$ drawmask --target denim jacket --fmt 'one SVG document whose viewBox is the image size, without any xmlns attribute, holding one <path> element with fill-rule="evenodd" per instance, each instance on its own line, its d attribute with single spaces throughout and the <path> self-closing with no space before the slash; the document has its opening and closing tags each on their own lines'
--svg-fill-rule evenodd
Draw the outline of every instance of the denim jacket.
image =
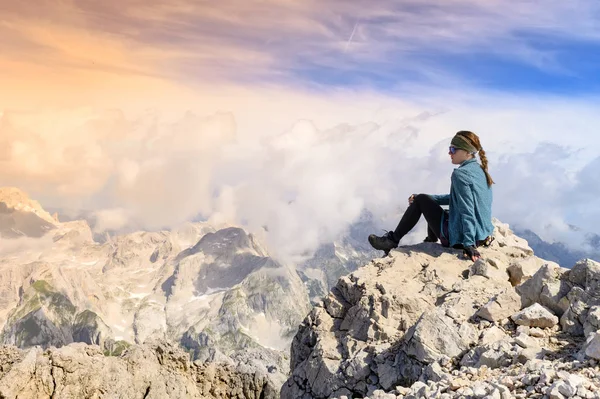
<svg viewBox="0 0 600 399">
<path fill-rule="evenodd" d="M 484 171 L 475 158 L 463 162 L 452 174 L 450 194 L 430 196 L 440 205 L 449 205 L 448 228 L 449 237 L 445 237 L 449 242 L 451 247 L 459 243 L 465 246 L 475 246 L 477 241 L 483 240 L 493 233 L 494 228 L 492 222 L 492 203 L 493 199 L 492 190 L 488 185 Z M 442 218 L 442 224 L 440 231 L 444 232 Z"/>
</svg>

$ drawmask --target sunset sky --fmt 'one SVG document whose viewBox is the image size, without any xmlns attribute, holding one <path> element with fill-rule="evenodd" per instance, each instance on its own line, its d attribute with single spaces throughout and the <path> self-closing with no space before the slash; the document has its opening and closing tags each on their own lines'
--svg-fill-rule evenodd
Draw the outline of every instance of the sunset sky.
<svg viewBox="0 0 600 399">
<path fill-rule="evenodd" d="M 145 228 L 168 227 L 197 216 L 246 225 L 252 231 L 269 224 L 271 236 L 266 239 L 287 254 L 311 249 L 339 233 L 367 207 L 386 228 L 391 228 L 411 192 L 447 192 L 452 168 L 446 156 L 448 140 L 458 129 L 478 132 L 490 159 L 490 171 L 496 179 L 494 212 L 503 221 L 532 228 L 546 239 L 569 239 L 568 223 L 593 232 L 600 219 L 600 139 L 598 135 L 600 80 L 600 4 L 596 1 L 480 1 L 470 0 L 420 1 L 158 0 L 42 0 L 31 2 L 0 0 L 0 185 L 19 186 L 47 206 L 93 210 L 100 217 L 100 228 L 116 228 L 131 224 Z"/>
</svg>

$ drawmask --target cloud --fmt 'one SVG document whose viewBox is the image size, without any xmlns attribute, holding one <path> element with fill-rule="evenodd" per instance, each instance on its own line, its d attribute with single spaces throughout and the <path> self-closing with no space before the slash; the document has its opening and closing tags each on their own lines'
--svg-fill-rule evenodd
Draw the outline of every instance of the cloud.
<svg viewBox="0 0 600 399">
<path fill-rule="evenodd" d="M 101 112 L 83 108 L 22 113 L 5 112 L 0 121 L 0 184 L 20 186 L 47 207 L 80 208 L 96 211 L 96 231 L 134 226 L 149 229 L 172 227 L 195 217 L 210 218 L 210 222 L 243 225 L 267 242 L 269 250 L 282 259 L 294 262 L 312 252 L 319 244 L 337 237 L 368 208 L 381 228 L 393 229 L 405 208 L 407 197 L 413 193 L 448 193 L 452 167 L 446 154 L 449 140 L 456 130 L 469 129 L 479 133 L 490 162 L 490 172 L 496 181 L 494 215 L 509 223 L 533 229 L 549 240 L 566 238 L 576 246 L 576 237 L 567 235 L 569 223 L 591 230 L 590 220 L 597 220 L 594 172 L 599 154 L 592 129 L 599 121 L 589 99 L 566 102 L 555 99 L 514 98 L 471 92 L 439 100 L 421 98 L 419 102 L 408 102 L 370 93 L 350 92 L 311 95 L 281 90 L 225 99 L 204 110 L 190 110 L 172 118 L 154 110 L 136 113 L 112 110 Z M 407 237 L 406 243 L 421 239 L 422 224 L 415 237 Z M 229 102 L 231 112 L 215 111 Z M 272 98 L 286 98 L 279 103 Z"/>
<path fill-rule="evenodd" d="M 94 231 L 100 233 L 107 231 L 122 231 L 130 227 L 131 220 L 131 216 L 127 210 L 122 208 L 115 208 L 111 209 L 101 209 L 95 212 L 94 211 L 95 220 Z"/>
<path fill-rule="evenodd" d="M 11 257 L 17 258 L 25 264 L 24 258 L 32 262 L 36 261 L 40 254 L 52 248 L 54 243 L 51 235 L 47 235 L 40 238 L 21 237 L 13 239 L 3 239 L 0 248 L 0 257 L 7 259 Z M 25 258 L 22 256 L 26 254 Z"/>
</svg>

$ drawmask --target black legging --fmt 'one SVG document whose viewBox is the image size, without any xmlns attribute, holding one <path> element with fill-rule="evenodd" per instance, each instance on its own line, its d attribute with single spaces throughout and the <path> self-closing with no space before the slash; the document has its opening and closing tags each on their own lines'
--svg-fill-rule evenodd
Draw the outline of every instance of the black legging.
<svg viewBox="0 0 600 399">
<path fill-rule="evenodd" d="M 423 194 L 419 194 L 414 197 L 413 202 L 408 207 L 394 232 L 394 239 L 398 242 L 409 232 L 413 229 L 420 219 L 422 214 L 428 222 L 428 239 L 436 239 L 441 237 L 441 224 L 444 213 L 444 209 L 432 199 L 429 195 Z"/>
</svg>

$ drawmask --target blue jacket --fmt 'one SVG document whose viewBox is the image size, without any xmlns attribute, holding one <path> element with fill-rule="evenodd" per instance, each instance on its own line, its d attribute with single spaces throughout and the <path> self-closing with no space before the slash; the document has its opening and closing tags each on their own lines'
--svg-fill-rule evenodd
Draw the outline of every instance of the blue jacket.
<svg viewBox="0 0 600 399">
<path fill-rule="evenodd" d="M 465 246 L 475 246 L 478 240 L 483 240 L 493 233 L 494 228 L 492 222 L 492 189 L 488 186 L 485 174 L 478 161 L 474 158 L 464 162 L 452 172 L 450 194 L 442 195 L 430 195 L 439 205 L 449 205 L 448 230 L 448 240 L 451 247 L 459 243 Z M 444 232 L 442 219 L 441 231 Z"/>
</svg>

